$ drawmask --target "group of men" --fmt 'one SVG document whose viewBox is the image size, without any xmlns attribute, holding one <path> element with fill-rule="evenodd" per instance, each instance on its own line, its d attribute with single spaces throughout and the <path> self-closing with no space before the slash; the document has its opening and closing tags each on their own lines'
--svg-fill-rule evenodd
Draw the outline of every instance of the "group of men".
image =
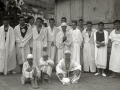
<svg viewBox="0 0 120 90">
<path fill-rule="evenodd" d="M 6 76 L 8 72 L 13 73 L 15 73 L 13 71 L 16 67 L 16 61 L 18 62 L 22 74 L 22 78 L 21 78 L 23 85 L 26 81 L 30 80 L 33 88 L 38 88 L 37 80 L 41 77 L 42 79 L 42 83 L 45 83 L 44 79 L 48 79 L 48 82 L 51 83 L 51 79 L 50 81 L 52 70 L 54 68 L 56 68 L 56 73 L 60 81 L 64 84 L 77 83 L 79 78 L 80 78 L 81 72 L 82 69 L 85 72 L 96 72 L 96 67 L 98 72 L 94 74 L 99 76 L 100 72 L 105 78 L 106 75 L 104 71 L 106 69 L 107 63 L 107 51 L 108 37 L 108 33 L 104 28 L 104 23 L 99 21 L 98 25 L 98 29 L 94 29 L 92 26 L 92 22 L 88 21 L 86 24 L 86 28 L 83 27 L 83 19 L 80 19 L 77 25 L 77 21 L 72 21 L 72 26 L 67 25 L 67 19 L 64 17 L 61 18 L 61 25 L 58 27 L 55 26 L 55 20 L 52 18 L 49 19 L 49 26 L 45 28 L 42 24 L 42 18 L 38 17 L 35 23 L 35 20 L 33 16 L 28 17 L 29 21 L 28 25 L 27 23 L 26 25 L 24 16 L 20 16 L 19 19 L 19 25 L 18 25 L 13 29 L 9 24 L 9 19 L 6 15 L 3 18 L 3 26 L 0 27 L 0 74 L 5 74 Z M 111 33 L 109 37 L 112 43 L 112 48 L 109 69 L 114 72 L 113 73 L 112 77 L 115 77 L 115 73 L 119 73 L 120 71 L 119 65 L 120 59 L 120 20 L 116 20 L 114 21 L 115 29 Z M 100 71 L 102 70 L 102 74 Z"/>
</svg>

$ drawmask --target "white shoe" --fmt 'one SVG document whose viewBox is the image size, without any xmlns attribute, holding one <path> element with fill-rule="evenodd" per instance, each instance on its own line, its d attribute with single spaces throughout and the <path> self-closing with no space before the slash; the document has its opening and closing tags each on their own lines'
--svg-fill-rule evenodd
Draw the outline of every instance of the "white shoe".
<svg viewBox="0 0 120 90">
<path fill-rule="evenodd" d="M 104 73 L 103 72 L 102 76 L 106 77 L 106 74 Z"/>
<path fill-rule="evenodd" d="M 101 73 L 95 73 L 97 74 L 93 74 L 96 76 L 100 74 Z"/>
</svg>

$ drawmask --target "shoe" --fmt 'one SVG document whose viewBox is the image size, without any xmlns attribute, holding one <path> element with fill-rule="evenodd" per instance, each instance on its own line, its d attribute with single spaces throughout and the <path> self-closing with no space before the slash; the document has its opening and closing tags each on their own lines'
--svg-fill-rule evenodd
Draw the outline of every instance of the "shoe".
<svg viewBox="0 0 120 90">
<path fill-rule="evenodd" d="M 104 73 L 101 75 L 104 77 L 106 77 L 106 74 Z"/>
<path fill-rule="evenodd" d="M 96 76 L 100 74 L 101 73 L 95 73 L 97 74 L 93 74 Z"/>
</svg>

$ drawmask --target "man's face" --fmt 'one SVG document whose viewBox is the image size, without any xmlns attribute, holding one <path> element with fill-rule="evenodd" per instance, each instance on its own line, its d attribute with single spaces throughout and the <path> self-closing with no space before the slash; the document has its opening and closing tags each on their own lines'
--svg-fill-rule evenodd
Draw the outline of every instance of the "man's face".
<svg viewBox="0 0 120 90">
<path fill-rule="evenodd" d="M 48 60 L 48 55 L 44 55 L 43 58 L 45 61 Z"/>
<path fill-rule="evenodd" d="M 104 28 L 104 25 L 103 24 L 99 24 L 98 27 L 101 32 Z"/>
<path fill-rule="evenodd" d="M 30 25 L 31 24 L 34 24 L 35 19 L 33 18 L 29 20 Z"/>
<path fill-rule="evenodd" d="M 30 63 L 33 63 L 33 59 L 31 58 L 32 59 L 28 59 L 26 60 Z"/>
<path fill-rule="evenodd" d="M 114 24 L 115 29 L 120 29 L 120 23 L 118 22 Z"/>
<path fill-rule="evenodd" d="M 37 25 L 42 25 L 42 20 L 37 19 L 36 22 Z"/>
<path fill-rule="evenodd" d="M 55 21 L 51 20 L 50 20 L 49 24 L 51 25 L 49 26 L 54 26 L 55 25 Z"/>
<path fill-rule="evenodd" d="M 24 18 L 20 18 L 19 23 L 20 25 L 24 25 L 25 23 L 25 19 Z"/>
<path fill-rule="evenodd" d="M 83 21 L 79 21 L 78 24 L 79 26 L 83 26 Z"/>
<path fill-rule="evenodd" d="M 72 23 L 72 28 L 75 29 L 76 29 L 77 25 L 74 23 Z"/>
<path fill-rule="evenodd" d="M 68 21 L 66 19 L 62 19 L 61 22 L 62 23 L 66 23 Z"/>
<path fill-rule="evenodd" d="M 71 54 L 67 53 L 65 53 L 65 59 L 70 60 L 70 58 Z"/>
<path fill-rule="evenodd" d="M 9 20 L 3 20 L 3 24 L 6 26 L 9 24 Z"/>
<path fill-rule="evenodd" d="M 67 32 L 66 31 L 67 26 L 61 26 L 63 32 Z"/>
<path fill-rule="evenodd" d="M 92 29 L 92 24 L 87 24 L 87 29 Z"/>
</svg>

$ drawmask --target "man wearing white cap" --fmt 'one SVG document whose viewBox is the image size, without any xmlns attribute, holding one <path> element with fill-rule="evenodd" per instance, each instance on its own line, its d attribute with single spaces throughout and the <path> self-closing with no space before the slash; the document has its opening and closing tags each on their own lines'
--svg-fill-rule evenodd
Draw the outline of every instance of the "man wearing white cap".
<svg viewBox="0 0 120 90">
<path fill-rule="evenodd" d="M 22 84 L 24 84 L 29 81 L 31 82 L 32 88 L 39 88 L 37 81 L 39 77 L 40 79 L 40 70 L 39 69 L 33 61 L 33 55 L 32 54 L 28 54 L 27 59 L 27 61 L 23 64 L 22 77 L 21 78 Z"/>
<path fill-rule="evenodd" d="M 52 61 L 48 56 L 47 52 L 44 52 L 42 57 L 41 58 L 39 62 L 39 65 L 41 69 L 42 73 L 42 83 L 44 84 L 45 83 L 44 79 L 48 79 L 48 83 L 51 83 L 51 79 L 52 69 L 54 65 L 53 59 Z"/>
<path fill-rule="evenodd" d="M 61 60 L 60 61 L 56 67 L 56 73 L 60 81 L 64 84 L 77 83 L 80 77 L 81 73 L 81 65 L 77 63 L 73 60 L 72 61 L 70 57 L 71 57 L 70 51 L 68 50 L 66 50 L 64 54 L 65 56 L 66 57 Z"/>
<path fill-rule="evenodd" d="M 71 40 L 71 36 L 70 32 L 68 32 L 66 31 L 67 25 L 66 23 L 62 23 L 61 28 L 62 26 L 62 31 L 61 31 L 57 34 L 56 41 L 56 45 L 58 49 L 58 62 L 57 63 L 64 57 L 64 53 L 66 50 L 70 50 Z"/>
</svg>

